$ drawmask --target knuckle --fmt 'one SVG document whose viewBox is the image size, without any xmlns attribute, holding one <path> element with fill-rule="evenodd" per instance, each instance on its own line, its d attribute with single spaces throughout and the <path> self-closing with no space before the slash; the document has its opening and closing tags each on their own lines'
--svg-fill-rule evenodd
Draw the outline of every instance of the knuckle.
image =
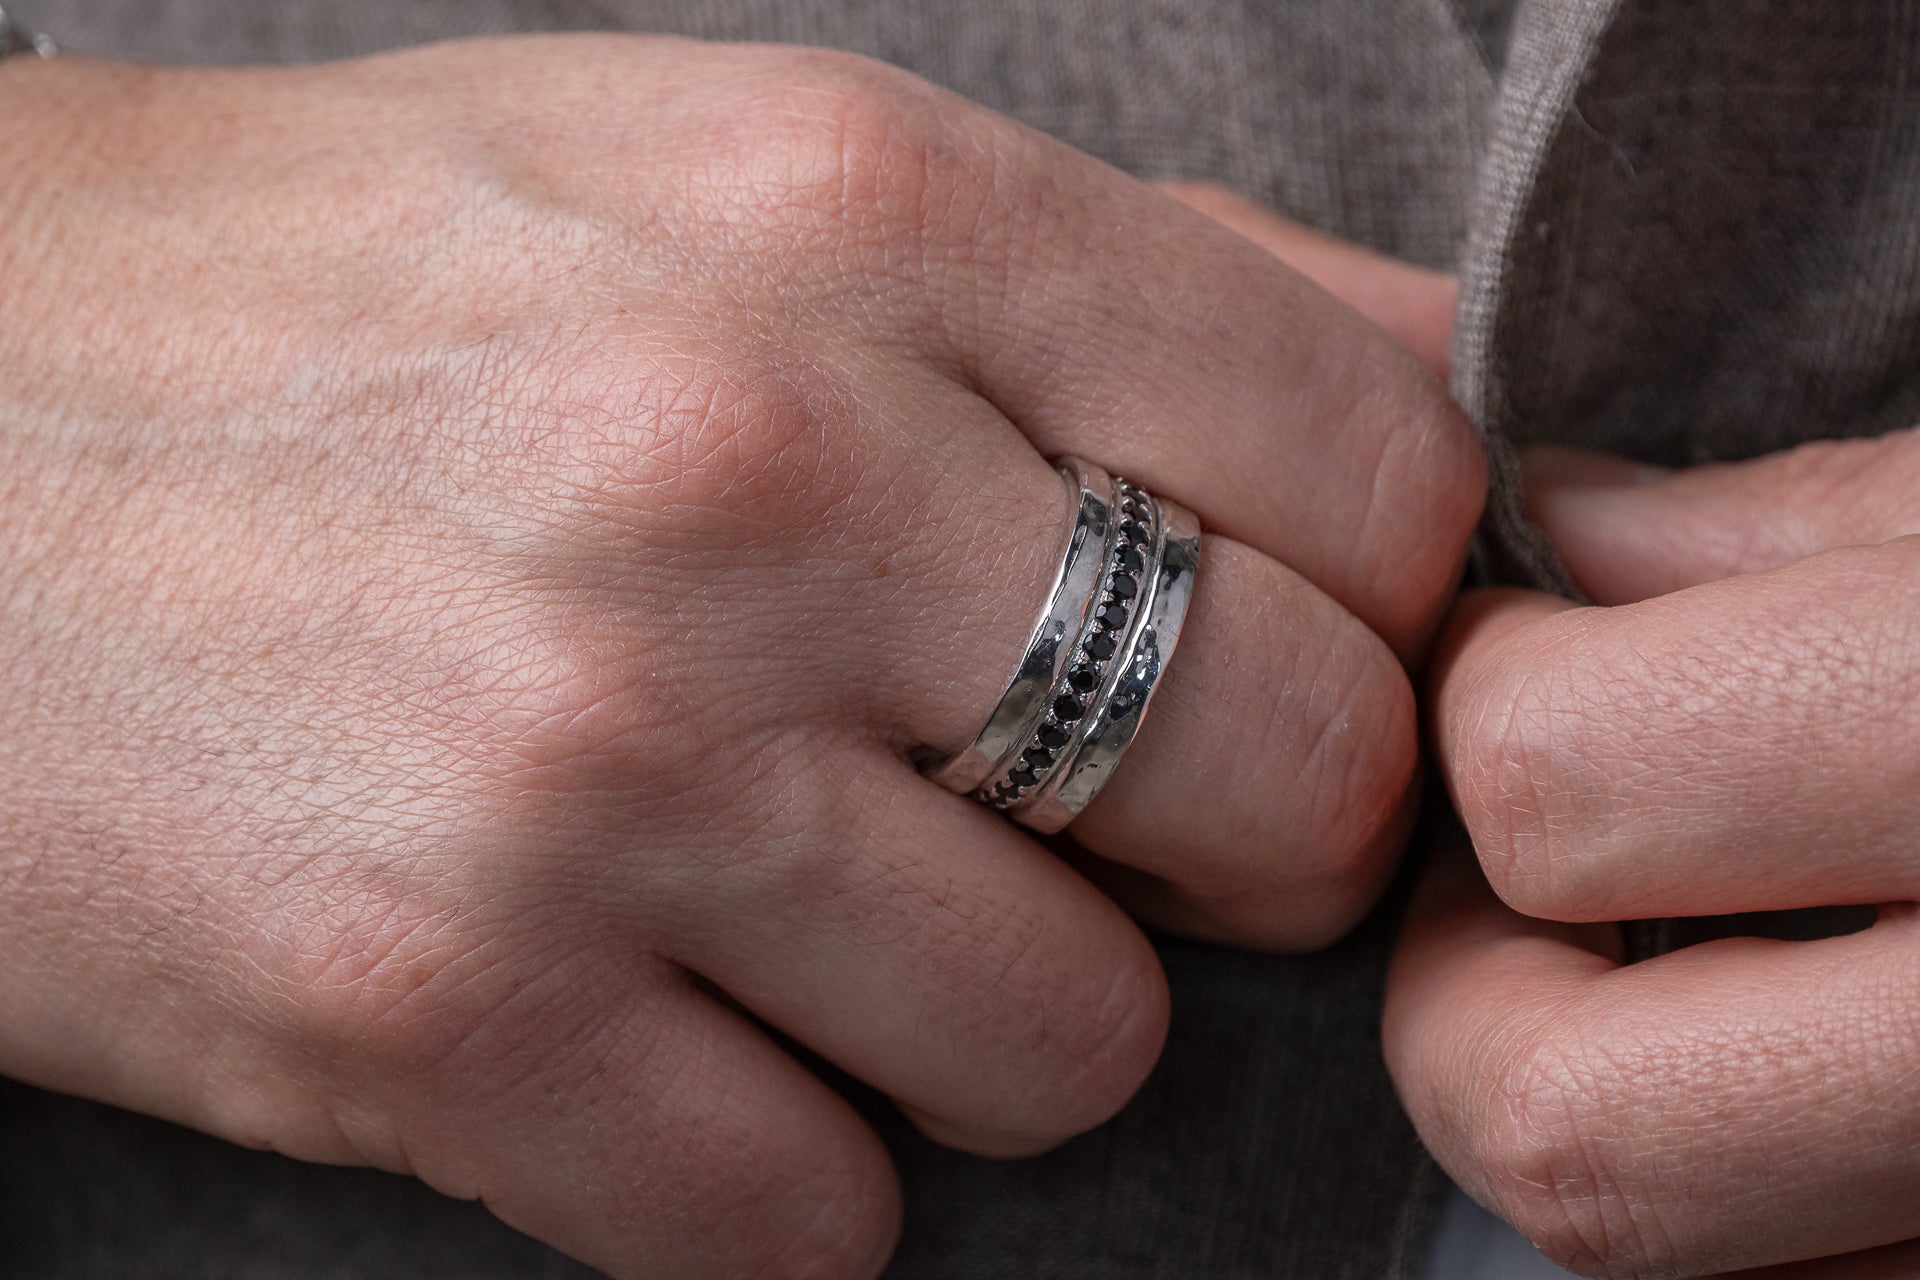
<svg viewBox="0 0 1920 1280">
<path fill-rule="evenodd" d="M 482 624 L 448 620 L 395 665 L 371 698 L 387 703 L 369 724 L 364 703 L 339 709 L 339 724 L 313 722 L 331 748 L 360 754 L 357 775 L 315 768 L 311 759 L 257 748 L 261 770 L 284 778 L 244 821 L 248 853 L 218 867 L 200 909 L 203 924 L 227 932 L 221 967 L 256 1017 L 293 1050 L 320 1064 L 353 1064 L 408 1079 L 450 1061 L 481 1032 L 497 1033 L 531 949 L 542 949 L 541 966 L 562 967 L 595 942 L 589 931 L 543 929 L 545 911 L 576 906 L 545 881 L 524 885 L 526 913 L 514 928 L 470 892 L 475 878 L 447 831 L 540 818 L 585 756 L 601 753 L 628 716 L 604 714 L 611 697 L 569 647 L 520 636 L 497 609 Z M 554 1015 L 585 1006 L 558 1001 Z"/>
<path fill-rule="evenodd" d="M 1521 705 L 1535 696 L 1527 686 L 1538 677 L 1530 669 L 1510 663 L 1503 652 L 1481 657 L 1464 676 L 1455 672 L 1445 690 L 1448 703 L 1443 731 L 1452 788 L 1459 814 L 1483 860 L 1498 865 L 1510 861 L 1509 852 L 1516 841 L 1514 805 L 1531 793 L 1537 735 L 1531 732 L 1535 716 Z"/>
<path fill-rule="evenodd" d="M 681 1267 L 666 1266 L 670 1274 L 866 1280 L 878 1273 L 893 1245 L 899 1222 L 898 1187 L 887 1155 L 870 1131 L 828 1099 L 788 1099 L 788 1105 L 770 1109 L 763 1076 L 746 1063 L 703 1050 L 711 1033 L 712 1008 L 685 1000 L 684 978 L 670 978 L 662 964 L 660 989 L 672 994 L 640 1008 L 624 1008 L 616 995 L 596 1024 L 600 1037 L 574 1036 L 557 1053 L 551 1040 L 535 1042 L 541 1066 L 519 1074 L 518 1095 L 495 1108 L 505 1116 L 564 1109 L 571 1117 L 596 1117 L 594 1125 L 631 1126 L 629 1151 L 646 1150 L 640 1184 L 614 1177 L 589 1190 L 610 1217 L 657 1221 L 663 1213 L 675 1221 L 692 1255 L 675 1248 Z"/>
<path fill-rule="evenodd" d="M 1074 962 L 1054 941 L 1052 924 L 1025 910 L 985 907 L 941 943 L 933 965 L 952 971 L 945 997 L 953 1002 L 952 1017 L 972 1030 L 970 1051 L 983 1068 L 1015 1085 L 997 1128 L 1050 1141 L 1081 1133 L 1107 1120 L 1130 1099 L 1157 1060 L 1168 1022 L 1168 995 L 1156 961 L 1143 943 L 1118 957 L 1106 946 L 1098 963 Z"/>
<path fill-rule="evenodd" d="M 1167 1029 L 1169 1002 L 1165 980 L 1149 947 L 1134 934 L 1123 949 L 1078 939 L 1061 946 L 1054 925 L 1025 912 L 1003 913 L 1002 925 L 989 924 L 960 941 L 970 954 L 954 968 L 965 972 L 953 992 L 955 1020 L 971 1032 L 967 1052 L 997 1083 L 998 1115 L 985 1118 L 992 1131 L 1009 1139 L 1003 1155 L 1028 1152 L 1086 1131 L 1106 1121 L 1130 1100 L 1157 1060 Z"/>
<path fill-rule="evenodd" d="M 1667 1273 L 1678 1260 L 1638 1166 L 1640 1153 L 1630 1127 L 1618 1124 L 1608 1100 L 1624 1081 L 1608 1054 L 1535 1031 L 1520 1038 L 1490 1080 L 1485 1102 L 1469 1147 L 1482 1181 L 1499 1212 L 1551 1260 L 1581 1274 L 1625 1277 Z"/>
<path fill-rule="evenodd" d="M 1298 777 L 1309 808 L 1286 815 L 1288 825 L 1312 834 L 1290 846 L 1289 857 L 1272 868 L 1273 886 L 1287 901 L 1285 945 L 1292 950 L 1335 942 L 1365 914 L 1385 886 L 1410 813 L 1409 800 L 1417 784 L 1419 753 L 1415 701 L 1410 683 L 1383 646 L 1369 645 L 1367 654 L 1354 663 L 1354 646 L 1319 656 L 1322 665 L 1311 680 L 1288 682 L 1316 705 L 1305 715 L 1289 712 L 1285 717 L 1296 740 L 1288 754 L 1300 759 Z M 1315 726 L 1303 756 L 1297 740 L 1302 725 Z"/>
<path fill-rule="evenodd" d="M 930 997 L 944 1007 L 941 1017 L 962 1033 L 958 1050 L 974 1063 L 998 1100 L 998 1114 L 985 1119 L 994 1132 L 1048 1143 L 1088 1130 L 1108 1119 L 1130 1099 L 1157 1060 L 1166 1031 L 1169 1001 L 1163 976 L 1144 940 L 1117 955 L 1113 946 L 1094 946 L 1097 956 L 1084 957 L 1058 939 L 1056 923 L 1020 907 L 955 890 L 947 878 L 935 876 L 914 888 L 895 872 L 890 876 L 895 909 L 917 917 L 900 925 L 899 944 L 919 950 L 915 963 L 929 975 Z"/>
<path fill-rule="evenodd" d="M 1327 833 L 1304 864 L 1312 882 L 1351 898 L 1357 889 L 1370 894 L 1392 849 L 1383 847 L 1399 829 L 1408 796 L 1416 783 L 1418 763 L 1417 715 L 1412 687 L 1397 663 L 1382 647 L 1370 645 L 1354 666 L 1332 672 L 1329 710 L 1318 721 L 1320 728 L 1307 760 L 1306 776 L 1314 780 L 1313 801 L 1322 811 L 1314 815 L 1314 828 Z"/>
<path fill-rule="evenodd" d="M 938 214 L 943 179 L 959 153 L 949 117 L 956 108 L 936 89 L 905 72 L 855 55 L 811 50 L 787 54 L 764 75 L 750 79 L 720 123 L 708 157 L 708 181 L 724 207 L 749 214 L 749 244 L 791 260 L 796 250 L 837 254 L 851 242 L 891 254 L 909 253 Z"/>
<path fill-rule="evenodd" d="M 1070 1104 L 1058 1113 L 1068 1133 L 1081 1132 L 1107 1120 L 1131 1099 L 1159 1059 L 1169 1026 L 1170 998 L 1164 974 L 1149 947 L 1141 940 L 1129 961 L 1111 966 L 1104 988 L 1091 982 L 1086 1018 L 1064 1037 L 1058 1053 L 1066 1068 L 1064 1086 Z"/>
<path fill-rule="evenodd" d="M 1159 964 L 1144 940 L 1128 930 L 1101 942 L 1061 939 L 1056 923 L 1019 906 L 984 901 L 958 904 L 943 885 L 943 910 L 927 922 L 930 971 L 941 974 L 941 997 L 950 1002 L 949 1016 L 968 1031 L 968 1051 L 983 1071 L 1002 1082 L 1001 1095 L 1008 1100 L 996 1128 L 1050 1142 L 1088 1130 L 1110 1118 L 1131 1098 L 1158 1058 L 1168 1023 L 1169 999 Z"/>
<path fill-rule="evenodd" d="M 988 1129 L 1026 1150 L 1034 1139 L 1052 1142 L 1096 1126 L 1126 1104 L 1157 1060 L 1170 1016 L 1166 982 L 1149 943 L 1121 920 L 1097 918 L 1069 925 L 1013 895 L 972 884 L 910 850 L 870 849 L 857 858 L 846 853 L 854 813 L 873 805 L 854 780 L 826 786 L 815 777 L 797 787 L 761 850 L 766 895 L 779 901 L 816 903 L 825 929 L 912 979 L 929 1024 L 952 1039 L 951 1053 L 980 1081 L 981 1096 L 994 1098 L 994 1114 L 982 1118 Z"/>
<path fill-rule="evenodd" d="M 1383 598 L 1414 602 L 1419 620 L 1437 617 L 1451 597 L 1484 506 L 1488 482 L 1486 458 L 1477 433 L 1438 380 L 1406 354 L 1395 351 L 1393 375 L 1372 379 L 1378 396 L 1390 397 L 1392 403 L 1366 405 L 1369 415 L 1396 425 L 1381 436 L 1373 475 L 1372 500 L 1358 533 L 1362 546 L 1379 549 L 1367 562 L 1375 566 Z"/>
<path fill-rule="evenodd" d="M 571 507 L 648 537 L 650 549 L 671 553 L 787 546 L 794 531 L 811 531 L 810 536 L 838 529 L 838 517 L 857 510 L 870 461 L 860 456 L 859 410 L 850 389 L 821 372 L 795 369 L 787 359 L 691 349 L 634 360 L 631 352 L 611 351 L 591 357 L 544 413 L 529 442 L 552 489 Z"/>
<path fill-rule="evenodd" d="M 1208 573 L 1240 581 L 1228 623 L 1193 644 L 1269 654 L 1268 698 L 1244 698 L 1246 673 L 1231 663 L 1197 662 L 1191 695 L 1168 707 L 1175 738 L 1223 737 L 1229 779 L 1242 801 L 1203 818 L 1208 845 L 1233 856 L 1201 859 L 1174 882 L 1184 904 L 1237 941 L 1275 950 L 1300 950 L 1336 941 L 1365 913 L 1392 874 L 1394 856 L 1404 835 L 1419 774 L 1418 719 L 1413 689 L 1404 669 L 1378 636 L 1327 602 L 1312 585 L 1238 543 L 1217 537 L 1208 544 Z M 1220 707 L 1233 709 L 1222 735 Z M 1200 627 L 1212 628 L 1214 615 L 1206 614 Z"/>
<path fill-rule="evenodd" d="M 1504 901 L 1521 912 L 1549 918 L 1578 912 L 1593 889 L 1582 852 L 1585 831 L 1575 817 L 1568 793 L 1591 785 L 1606 790 L 1604 779 L 1594 781 L 1611 750 L 1604 709 L 1596 706 L 1598 681 L 1584 662 L 1566 661 L 1563 653 L 1531 655 L 1514 660 L 1495 654 L 1468 678 L 1450 729 L 1453 749 L 1450 767 L 1458 810 L 1492 886 Z"/>
</svg>

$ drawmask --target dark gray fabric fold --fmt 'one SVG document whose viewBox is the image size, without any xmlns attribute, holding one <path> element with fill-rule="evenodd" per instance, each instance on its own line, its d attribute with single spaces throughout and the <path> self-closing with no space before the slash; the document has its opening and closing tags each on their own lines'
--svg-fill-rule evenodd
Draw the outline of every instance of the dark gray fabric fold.
<svg viewBox="0 0 1920 1280">
<path fill-rule="evenodd" d="M 1920 7 L 1910 0 L 1715 0 L 1533 0 L 1519 14 L 1467 262 L 1456 350 L 1457 392 L 1492 444 L 1498 482 L 1489 528 L 1500 575 L 1565 590 L 1557 564 L 1520 517 L 1512 445 L 1551 441 L 1617 451 L 1672 465 L 1750 456 L 1820 437 L 1881 433 L 1920 420 Z"/>
</svg>

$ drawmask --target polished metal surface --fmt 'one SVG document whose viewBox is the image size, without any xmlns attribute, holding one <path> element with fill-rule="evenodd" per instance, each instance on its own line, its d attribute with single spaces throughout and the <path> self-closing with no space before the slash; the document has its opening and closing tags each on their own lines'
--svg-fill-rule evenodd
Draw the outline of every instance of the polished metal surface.
<svg viewBox="0 0 1920 1280">
<path fill-rule="evenodd" d="M 1031 828 L 1047 833 L 1060 830 L 1089 805 L 1111 778 L 1144 719 L 1149 702 L 1175 647 L 1193 592 L 1200 554 L 1200 525 L 1191 513 L 1077 458 L 1062 458 L 1057 464 L 1068 484 L 1073 518 L 1045 609 L 1031 635 L 1025 656 L 974 744 L 928 770 L 940 784 L 1001 810 Z"/>
<path fill-rule="evenodd" d="M 1178 504 L 1149 498 L 1153 514 L 1152 550 L 1125 638 L 1108 668 L 1072 743 L 1052 773 L 1011 811 L 1016 820 L 1046 834 L 1063 829 L 1090 804 L 1110 781 L 1143 722 L 1152 697 L 1176 647 L 1195 588 L 1201 553 L 1201 531 L 1197 518 Z"/>
</svg>

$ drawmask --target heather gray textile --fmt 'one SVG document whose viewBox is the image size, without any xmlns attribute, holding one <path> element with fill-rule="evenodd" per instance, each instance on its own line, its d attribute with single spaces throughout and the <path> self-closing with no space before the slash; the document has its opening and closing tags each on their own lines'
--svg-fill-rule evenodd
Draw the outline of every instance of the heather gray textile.
<svg viewBox="0 0 1920 1280">
<path fill-rule="evenodd" d="M 1555 441 L 1618 451 L 1673 465 L 1765 453 L 1809 438 L 1878 433 L 1920 422 L 1920 7 L 1911 0 L 1529 0 L 1520 11 L 1469 256 L 1456 350 L 1458 394 L 1488 435 L 1501 444 Z M 1518 518 L 1510 450 L 1496 448 L 1501 481 L 1494 515 L 1506 570 L 1552 587 L 1561 581 L 1551 556 Z"/>
</svg>

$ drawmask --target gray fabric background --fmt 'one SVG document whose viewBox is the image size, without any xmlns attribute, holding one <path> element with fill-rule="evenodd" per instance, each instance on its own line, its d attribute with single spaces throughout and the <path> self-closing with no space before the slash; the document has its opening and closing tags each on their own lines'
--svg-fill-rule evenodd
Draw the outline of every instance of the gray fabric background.
<svg viewBox="0 0 1920 1280">
<path fill-rule="evenodd" d="M 1506 444 L 1554 441 L 1623 452 L 1671 465 L 1755 455 L 1815 437 L 1880 433 L 1920 421 L 1920 6 L 1909 0 L 1715 0 L 1553 0 L 1522 5 L 1475 223 L 1456 349 L 1457 393 L 1497 448 L 1495 517 L 1505 574 L 1563 586 L 1552 559 L 1517 519 L 1518 482 Z"/>
<path fill-rule="evenodd" d="M 1752 453 L 1815 435 L 1876 431 L 1920 419 L 1917 349 L 1920 0 L 1521 0 L 1323 0 L 979 0 L 967 6 L 872 0 L 25 0 L 20 11 L 77 50 L 184 61 L 329 57 L 443 36 L 501 30 L 600 27 L 804 41 L 858 49 L 904 64 L 1143 175 L 1218 179 L 1319 226 L 1432 265 L 1454 263 L 1470 233 L 1456 361 L 1459 394 L 1490 439 L 1498 479 L 1486 559 L 1501 576 L 1554 585 L 1554 560 L 1521 518 L 1511 441 L 1575 440 L 1672 462 Z M 1318 958 L 1264 959 L 1166 943 L 1177 1011 L 1167 1058 L 1139 1100 L 1113 1124 L 1043 1160 L 1003 1166 L 938 1152 L 889 1123 L 909 1193 L 908 1233 L 895 1277 L 1366 1278 L 1408 1276 L 1416 1266 L 1436 1180 L 1393 1101 L 1377 1059 L 1378 991 L 1392 907 L 1346 944 Z M 149 1280 L 156 1277 L 556 1277 L 579 1272 L 480 1213 L 383 1175 L 302 1167 L 71 1100 L 0 1085 L 0 1273 L 30 1280 Z"/>
</svg>

